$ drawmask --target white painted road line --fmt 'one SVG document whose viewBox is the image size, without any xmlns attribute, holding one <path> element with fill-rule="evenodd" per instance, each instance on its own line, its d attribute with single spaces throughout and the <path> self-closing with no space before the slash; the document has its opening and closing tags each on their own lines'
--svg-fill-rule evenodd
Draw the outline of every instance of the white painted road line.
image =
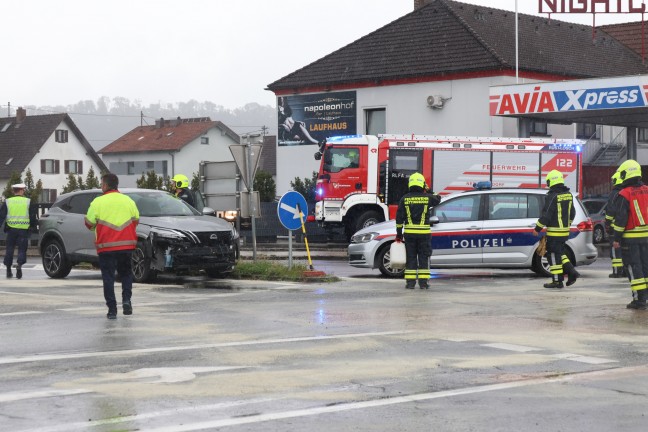
<svg viewBox="0 0 648 432">
<path fill-rule="evenodd" d="M 564 359 L 583 363 L 596 365 L 600 364 L 613 363 L 618 363 L 618 361 L 616 360 L 601 358 L 587 356 L 583 356 L 575 354 L 567 353 L 563 353 L 559 354 L 551 355 L 552 357 L 560 359 Z"/>
<path fill-rule="evenodd" d="M 28 315 L 41 314 L 45 312 L 39 311 L 24 311 L 22 312 L 14 312 L 4 313 L 0 313 L 0 316 L 13 316 Z"/>
<path fill-rule="evenodd" d="M 541 348 L 530 347 L 505 343 L 492 343 L 490 344 L 482 344 L 482 346 L 487 347 L 505 350 L 517 352 L 522 352 L 541 351 Z"/>
<path fill-rule="evenodd" d="M 126 356 L 155 353 L 218 348 L 274 344 L 328 340 L 399 335 L 411 333 L 413 331 L 390 331 L 386 332 L 358 333 L 349 334 L 329 335 L 279 339 L 270 339 L 207 344 L 190 345 L 170 347 L 158 347 L 141 349 L 110 351 L 87 352 L 83 353 L 55 354 L 39 354 L 27 356 L 13 357 L 0 357 L 0 364 L 14 364 L 19 363 L 64 360 L 99 357 Z"/>
<path fill-rule="evenodd" d="M 65 390 L 48 389 L 46 390 L 23 392 L 15 392 L 0 394 L 0 403 L 13 402 L 22 400 L 39 398 L 56 397 L 91 393 L 92 391 L 83 389 Z"/>
</svg>

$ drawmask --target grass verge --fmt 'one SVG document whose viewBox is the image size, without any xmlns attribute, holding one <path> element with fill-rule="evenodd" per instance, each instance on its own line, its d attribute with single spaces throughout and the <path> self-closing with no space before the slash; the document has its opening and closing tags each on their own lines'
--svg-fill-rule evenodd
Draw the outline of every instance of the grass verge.
<svg viewBox="0 0 648 432">
<path fill-rule="evenodd" d="M 293 281 L 306 282 L 310 281 L 327 282 L 334 282 L 339 281 L 339 278 L 327 275 L 323 277 L 308 277 L 304 275 L 308 270 L 307 266 L 300 264 L 294 264 L 290 269 L 285 265 L 270 261 L 265 261 L 249 262 L 240 260 L 237 264 L 233 272 L 228 275 L 228 278 L 237 279 L 269 280 L 276 281 Z"/>
</svg>

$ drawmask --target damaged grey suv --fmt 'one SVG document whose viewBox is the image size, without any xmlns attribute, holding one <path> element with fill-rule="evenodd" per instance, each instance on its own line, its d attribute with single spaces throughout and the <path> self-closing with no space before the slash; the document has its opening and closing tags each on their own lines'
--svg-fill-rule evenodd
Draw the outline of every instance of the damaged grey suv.
<svg viewBox="0 0 648 432">
<path fill-rule="evenodd" d="M 217 217 L 204 215 L 183 201 L 164 191 L 144 189 L 119 189 L 134 200 L 140 213 L 140 220 L 137 228 L 138 242 L 132 258 L 133 277 L 135 282 L 151 282 L 161 272 L 178 273 L 203 270 L 211 277 L 220 277 L 232 271 L 239 256 L 237 231 L 230 223 Z M 70 272 L 72 267 L 80 262 L 99 263 L 94 242 L 94 232 L 84 227 L 84 218 L 93 199 L 102 194 L 100 189 L 76 191 L 60 195 L 53 205 L 39 220 L 39 249 L 45 271 L 50 278 L 65 278 Z"/>
</svg>

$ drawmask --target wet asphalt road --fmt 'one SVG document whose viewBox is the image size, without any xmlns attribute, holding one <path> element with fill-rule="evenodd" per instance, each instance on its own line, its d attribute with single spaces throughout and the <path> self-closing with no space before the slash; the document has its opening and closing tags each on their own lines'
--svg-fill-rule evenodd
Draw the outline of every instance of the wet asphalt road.
<svg viewBox="0 0 648 432">
<path fill-rule="evenodd" d="M 594 266 L 579 268 L 583 277 L 572 287 L 557 292 L 540 287 L 545 280 L 527 271 L 438 270 L 429 291 L 403 289 L 403 281 L 380 278 L 378 272 L 350 268 L 342 261 L 314 261 L 315 267 L 340 276 L 339 283 L 298 283 L 170 278 L 159 284 L 135 286 L 134 315 L 106 321 L 98 271 L 75 271 L 65 280 L 46 279 L 38 268 L 26 268 L 24 280 L 0 279 L 0 429 L 10 431 L 183 431 L 206 430 L 259 431 L 394 431 L 645 431 L 648 418 L 648 312 L 624 309 L 630 297 L 627 281 L 607 279 L 609 260 L 601 259 Z"/>
</svg>

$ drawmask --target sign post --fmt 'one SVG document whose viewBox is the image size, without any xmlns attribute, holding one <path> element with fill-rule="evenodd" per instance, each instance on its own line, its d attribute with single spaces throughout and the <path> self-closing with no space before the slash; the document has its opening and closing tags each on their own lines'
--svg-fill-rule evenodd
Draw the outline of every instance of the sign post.
<svg viewBox="0 0 648 432">
<path fill-rule="evenodd" d="M 306 200 L 299 192 L 293 191 L 289 191 L 282 196 L 278 204 L 277 209 L 278 218 L 284 227 L 289 230 L 289 269 L 292 269 L 292 231 L 301 228 L 302 224 L 302 211 L 307 213 L 308 209 Z"/>
</svg>

